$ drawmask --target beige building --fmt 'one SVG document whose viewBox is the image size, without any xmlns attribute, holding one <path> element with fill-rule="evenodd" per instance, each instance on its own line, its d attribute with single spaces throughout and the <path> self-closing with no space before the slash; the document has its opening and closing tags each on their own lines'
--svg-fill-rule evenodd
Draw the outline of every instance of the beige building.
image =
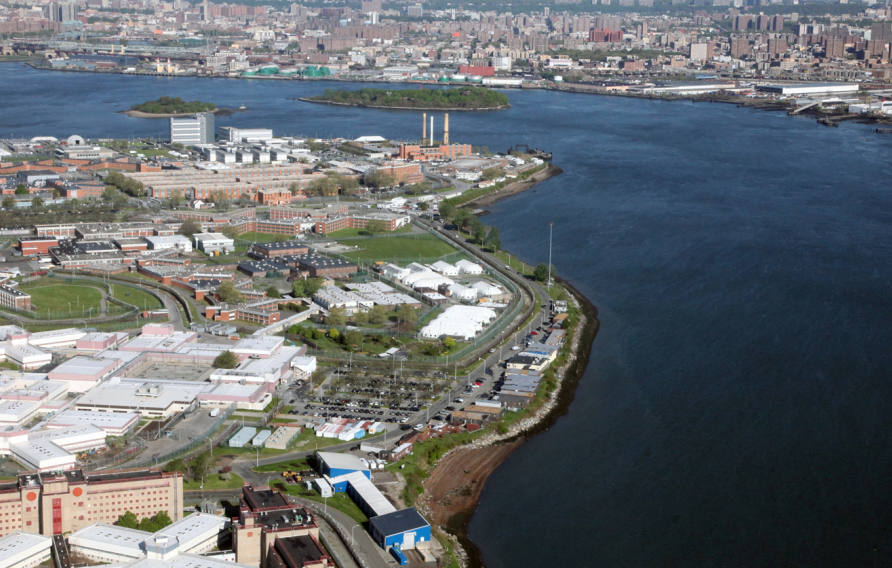
<svg viewBox="0 0 892 568">
<path fill-rule="evenodd" d="M 128 509 L 140 519 L 165 510 L 173 521 L 182 519 L 183 503 L 183 478 L 180 472 L 167 473 L 150 469 L 142 469 L 92 474 L 79 469 L 58 473 L 42 473 L 20 474 L 15 482 L 0 484 L 0 537 L 18 531 L 48 535 L 61 534 L 76 531 L 95 523 L 114 524 Z"/>
</svg>

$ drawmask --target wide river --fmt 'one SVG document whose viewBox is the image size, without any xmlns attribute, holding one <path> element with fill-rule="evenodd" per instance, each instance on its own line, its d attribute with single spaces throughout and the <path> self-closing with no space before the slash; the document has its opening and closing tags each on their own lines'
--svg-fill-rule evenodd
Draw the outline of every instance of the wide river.
<svg viewBox="0 0 892 568">
<path fill-rule="evenodd" d="M 811 120 L 714 104 L 672 103 L 533 91 L 511 93 L 512 109 L 495 113 L 451 114 L 451 139 L 502 151 L 519 142 L 551 151 L 565 174 L 492 207 L 486 223 L 500 227 L 503 245 L 532 264 L 548 260 L 548 224 L 554 222 L 554 260 L 559 272 L 598 305 L 602 326 L 590 364 L 569 411 L 553 428 L 524 445 L 491 477 L 469 531 L 489 566 L 745 567 L 888 566 L 892 560 L 892 190 L 890 172 L 891 136 L 874 135 L 870 126 L 850 124 L 828 129 Z M 419 137 L 421 113 L 329 107 L 289 100 L 338 85 L 319 83 L 154 78 L 42 72 L 4 63 L 0 67 L 0 137 L 64 136 L 115 137 L 166 135 L 165 121 L 129 118 L 113 112 L 162 95 L 210 101 L 224 107 L 247 106 L 251 111 L 218 120 L 218 125 L 272 127 L 277 134 Z"/>
</svg>

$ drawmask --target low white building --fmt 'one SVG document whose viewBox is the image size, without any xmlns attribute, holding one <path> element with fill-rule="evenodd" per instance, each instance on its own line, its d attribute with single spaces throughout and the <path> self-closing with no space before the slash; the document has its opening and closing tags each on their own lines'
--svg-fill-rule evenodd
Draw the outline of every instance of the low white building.
<svg viewBox="0 0 892 568">
<path fill-rule="evenodd" d="M 467 260 L 461 260 L 455 263 L 462 274 L 473 275 L 479 275 L 483 273 L 483 268 L 478 264 L 471 262 Z"/>
<path fill-rule="evenodd" d="M 442 261 L 438 261 L 433 264 L 430 267 L 432 270 L 444 276 L 457 276 L 459 273 L 459 268 L 456 266 Z"/>
<path fill-rule="evenodd" d="M 234 252 L 234 239 L 230 238 L 223 234 L 217 233 L 198 233 L 193 235 L 193 239 L 195 248 L 209 254 L 219 252 L 224 254 Z"/>
<path fill-rule="evenodd" d="M 94 449 L 105 448 L 106 432 L 95 426 L 89 424 L 82 426 L 28 433 L 28 440 L 10 445 L 10 452 L 15 459 L 27 467 L 39 471 L 69 470 L 74 468 L 76 459 L 75 453 Z"/>
<path fill-rule="evenodd" d="M 34 533 L 14 532 L 0 538 L 0 568 L 32 568 L 51 559 L 52 537 Z"/>
<path fill-rule="evenodd" d="M 436 339 L 444 337 L 456 337 L 467 341 L 472 339 L 483 330 L 484 326 L 497 317 L 495 311 L 489 308 L 470 306 L 451 306 L 420 330 L 421 337 L 425 339 Z"/>
<path fill-rule="evenodd" d="M 192 251 L 192 243 L 188 238 L 182 235 L 173 235 L 169 236 L 147 236 L 142 238 L 147 242 L 149 250 L 159 251 L 168 250 L 176 250 L 180 252 L 187 253 Z"/>
</svg>

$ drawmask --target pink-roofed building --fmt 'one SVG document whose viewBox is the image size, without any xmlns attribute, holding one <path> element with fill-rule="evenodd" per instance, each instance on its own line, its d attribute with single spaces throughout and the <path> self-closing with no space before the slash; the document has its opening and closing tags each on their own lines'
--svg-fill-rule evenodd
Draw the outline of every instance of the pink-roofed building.
<svg viewBox="0 0 892 568">
<path fill-rule="evenodd" d="M 170 323 L 150 323 L 142 326 L 142 335 L 170 335 L 174 333 L 175 329 L 174 324 Z"/>
</svg>

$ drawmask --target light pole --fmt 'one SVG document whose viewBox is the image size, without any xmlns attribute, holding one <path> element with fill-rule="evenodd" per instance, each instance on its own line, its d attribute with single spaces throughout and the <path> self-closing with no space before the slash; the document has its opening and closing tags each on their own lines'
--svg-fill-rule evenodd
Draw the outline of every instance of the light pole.
<svg viewBox="0 0 892 568">
<path fill-rule="evenodd" d="M 550 223 L 550 229 L 549 252 L 548 277 L 547 285 L 550 293 L 551 281 L 552 254 L 553 223 Z"/>
<path fill-rule="evenodd" d="M 359 525 L 357 524 L 356 526 L 355 524 L 351 530 L 351 546 L 355 546 L 355 541 L 354 532 L 353 532 Z"/>
<path fill-rule="evenodd" d="M 255 467 L 259 467 L 259 445 L 256 449 L 256 462 Z"/>
</svg>

